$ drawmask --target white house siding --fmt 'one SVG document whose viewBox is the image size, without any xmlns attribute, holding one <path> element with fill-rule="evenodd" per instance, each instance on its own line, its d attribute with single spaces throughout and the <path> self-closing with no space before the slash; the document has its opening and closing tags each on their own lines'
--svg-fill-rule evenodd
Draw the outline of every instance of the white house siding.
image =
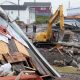
<svg viewBox="0 0 80 80">
<path fill-rule="evenodd" d="M 11 17 L 14 21 L 18 16 L 18 11 L 14 10 L 5 10 L 8 15 L 11 16 Z"/>
<path fill-rule="evenodd" d="M 20 10 L 20 16 L 19 17 L 20 21 L 24 21 L 25 23 L 29 24 L 29 12 L 26 8 L 26 10 Z"/>
<path fill-rule="evenodd" d="M 20 16 L 19 17 L 20 21 L 23 21 L 28 24 L 30 23 L 29 18 L 29 13 L 28 9 L 24 10 L 20 10 L 19 13 L 20 11 Z M 18 16 L 18 11 L 14 10 L 5 10 L 8 15 L 11 16 L 11 17 L 14 21 Z"/>
<path fill-rule="evenodd" d="M 35 22 L 35 12 L 34 11 L 30 11 L 29 8 L 29 7 L 25 10 L 20 10 L 20 20 L 23 21 L 28 24 Z"/>
<path fill-rule="evenodd" d="M 30 23 L 34 23 L 35 21 L 35 13 L 30 13 Z"/>
<path fill-rule="evenodd" d="M 35 21 L 35 9 L 33 8 L 28 8 L 29 10 L 29 17 L 30 23 L 36 22 Z"/>
<path fill-rule="evenodd" d="M 48 10 L 47 7 L 50 7 L 50 3 L 49 4 L 48 3 L 36 3 L 36 6 L 34 5 L 34 3 L 31 2 L 28 3 L 28 2 L 23 4 L 23 5 L 20 5 L 20 7 L 19 8 L 21 9 L 19 10 L 20 13 L 19 14 L 21 15 L 19 16 L 20 21 L 24 21 L 25 23 L 30 24 L 30 23 L 34 23 L 36 19 L 35 19 L 37 15 L 45 15 L 48 16 L 49 14 L 48 13 L 44 11 L 45 9 Z M 1 5 L 3 5 L 3 8 L 6 11 L 9 16 L 11 16 L 13 18 L 14 21 L 16 18 L 18 18 L 18 5 L 15 5 L 16 4 L 8 1 L 3 2 Z M 37 12 L 35 13 L 35 11 L 37 11 L 37 10 L 39 11 L 42 10 L 41 12 L 39 12 L 38 13 Z M 12 7 L 10 8 L 11 5 Z M 42 11 L 44 11 L 44 13 Z M 13 9 L 11 10 L 11 9 Z M 6 6 L 7 5 L 7 6 Z M 13 5 L 13 6 L 12 6 Z M 16 8 L 15 7 L 16 7 Z M 20 7 L 21 7 L 21 8 Z M 51 11 L 50 11 L 51 12 Z M 45 13 L 45 14 L 44 14 Z M 36 14 L 36 15 L 35 15 Z"/>
</svg>

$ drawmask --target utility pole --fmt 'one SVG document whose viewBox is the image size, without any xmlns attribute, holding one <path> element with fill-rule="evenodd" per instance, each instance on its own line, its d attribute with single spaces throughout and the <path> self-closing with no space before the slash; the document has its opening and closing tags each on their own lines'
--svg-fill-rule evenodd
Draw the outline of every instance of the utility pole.
<svg viewBox="0 0 80 80">
<path fill-rule="evenodd" d="M 36 21 L 36 0 L 34 0 L 34 9 L 35 13 L 34 11 L 35 19 L 35 23 Z"/>
<path fill-rule="evenodd" d="M 20 0 L 18 0 L 18 21 L 20 18 L 19 19 L 20 15 L 20 10 L 19 12 L 20 2 L 19 4 Z"/>
<path fill-rule="evenodd" d="M 69 1 L 68 7 L 70 10 L 70 0 Z"/>
</svg>

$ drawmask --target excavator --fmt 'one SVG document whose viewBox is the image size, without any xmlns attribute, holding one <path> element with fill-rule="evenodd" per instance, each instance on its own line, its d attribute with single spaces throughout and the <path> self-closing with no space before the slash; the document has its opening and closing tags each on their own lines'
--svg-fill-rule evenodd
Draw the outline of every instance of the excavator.
<svg viewBox="0 0 80 80">
<path fill-rule="evenodd" d="M 63 9 L 63 5 L 60 5 L 58 9 L 56 11 L 53 16 L 51 16 L 48 22 L 47 30 L 43 32 L 39 32 L 35 34 L 34 40 L 33 44 L 34 42 L 34 45 L 46 44 L 50 44 L 54 43 L 56 35 L 55 37 L 55 35 L 53 31 L 52 30 L 52 25 L 58 22 L 59 22 L 60 30 L 63 31 L 64 29 L 64 20 Z"/>
</svg>

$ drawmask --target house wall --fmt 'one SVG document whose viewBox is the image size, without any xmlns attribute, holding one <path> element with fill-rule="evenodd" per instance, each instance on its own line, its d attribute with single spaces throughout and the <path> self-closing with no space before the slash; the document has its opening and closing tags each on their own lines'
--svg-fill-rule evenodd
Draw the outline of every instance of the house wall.
<svg viewBox="0 0 80 80">
<path fill-rule="evenodd" d="M 29 10 L 30 15 L 29 13 L 30 19 L 30 23 L 36 22 L 34 21 L 37 19 L 34 19 L 38 16 L 50 16 L 51 15 L 51 11 L 50 7 L 46 7 L 40 6 L 42 7 L 30 7 Z"/>
<path fill-rule="evenodd" d="M 29 17 L 30 23 L 36 22 L 35 21 L 35 9 L 33 8 L 28 8 L 29 10 Z"/>
<path fill-rule="evenodd" d="M 28 8 L 25 10 L 21 10 L 19 11 L 20 15 L 19 18 L 20 20 L 25 22 L 25 23 L 29 24 L 29 12 Z M 18 11 L 16 10 L 4 10 L 6 11 L 8 15 L 10 15 L 13 20 L 17 19 L 18 17 Z"/>
<path fill-rule="evenodd" d="M 12 17 L 10 18 L 13 18 L 14 21 L 18 16 L 18 11 L 12 10 L 5 10 L 8 15 Z"/>
<path fill-rule="evenodd" d="M 20 16 L 19 17 L 20 21 L 24 21 L 27 25 L 28 24 L 35 22 L 36 19 L 35 19 L 37 15 L 38 16 L 42 16 L 40 15 L 46 16 L 50 16 L 51 13 L 49 9 L 47 7 L 46 9 L 48 10 L 40 10 L 41 8 L 40 7 L 35 9 L 36 8 L 30 8 L 28 6 L 26 10 L 19 10 Z M 14 20 L 18 18 L 18 10 L 4 10 L 6 11 L 8 15 L 10 15 L 13 19 Z M 36 11 L 35 12 L 35 10 L 36 10 Z M 36 15 L 36 16 L 35 16 L 35 15 Z"/>
<path fill-rule="evenodd" d="M 35 18 L 36 18 L 36 16 L 42 16 L 43 14 L 44 16 L 50 16 L 50 13 L 51 13 L 51 9 L 50 9 L 50 6 L 47 6 L 47 4 L 41 5 L 40 6 L 39 5 L 37 6 L 37 4 L 36 5 L 37 7 L 34 6 L 34 5 L 30 5 L 30 2 L 29 5 L 28 5 L 28 3 L 27 4 L 28 6 L 26 7 L 26 10 L 19 10 L 20 13 L 20 17 L 19 17 L 21 21 L 23 21 L 28 24 L 35 22 L 36 19 Z M 18 10 L 16 9 L 15 10 L 5 10 L 9 16 L 10 15 L 13 18 L 14 21 L 16 18 L 18 18 Z M 14 6 L 18 4 L 13 3 L 9 1 L 6 1 L 2 3 L 1 5 L 14 5 Z M 24 5 L 27 5 L 24 3 Z M 31 3 L 31 4 L 34 4 L 34 3 Z M 45 7 L 44 5 L 46 5 Z M 36 16 L 35 16 L 36 13 Z M 37 12 L 35 13 L 35 12 Z M 47 6 L 47 7 L 46 7 Z"/>
<path fill-rule="evenodd" d="M 25 10 L 20 10 L 20 17 L 19 17 L 21 21 L 23 21 L 27 24 L 29 24 L 29 12 L 28 8 Z"/>
</svg>

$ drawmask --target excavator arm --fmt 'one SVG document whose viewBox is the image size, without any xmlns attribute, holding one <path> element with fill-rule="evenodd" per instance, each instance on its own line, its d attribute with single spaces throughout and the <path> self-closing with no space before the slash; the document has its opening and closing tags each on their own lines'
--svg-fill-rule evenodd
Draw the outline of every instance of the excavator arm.
<svg viewBox="0 0 80 80">
<path fill-rule="evenodd" d="M 63 32 L 64 28 L 64 19 L 63 10 L 63 6 L 61 4 L 54 14 L 50 19 L 48 23 L 47 31 L 47 35 L 48 39 L 50 39 L 52 35 L 52 25 L 54 22 L 54 24 L 59 21 L 60 25 L 60 28 Z"/>
</svg>

